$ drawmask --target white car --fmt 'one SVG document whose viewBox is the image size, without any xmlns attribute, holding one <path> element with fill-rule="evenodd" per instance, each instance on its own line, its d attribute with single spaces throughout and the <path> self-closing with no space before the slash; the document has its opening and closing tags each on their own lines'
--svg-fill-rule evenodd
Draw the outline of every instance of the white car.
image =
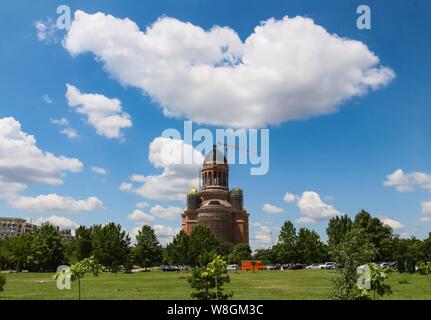
<svg viewBox="0 0 431 320">
<path fill-rule="evenodd" d="M 336 269 L 337 265 L 335 262 L 325 262 L 325 264 L 321 265 L 321 269 L 328 269 L 332 270 Z"/>
<path fill-rule="evenodd" d="M 323 265 L 319 263 L 316 263 L 312 264 L 306 267 L 306 269 L 322 269 L 322 267 Z"/>
<path fill-rule="evenodd" d="M 232 265 L 228 265 L 227 268 L 228 271 L 234 271 L 238 270 L 238 265 L 236 264 L 230 264 Z"/>
</svg>

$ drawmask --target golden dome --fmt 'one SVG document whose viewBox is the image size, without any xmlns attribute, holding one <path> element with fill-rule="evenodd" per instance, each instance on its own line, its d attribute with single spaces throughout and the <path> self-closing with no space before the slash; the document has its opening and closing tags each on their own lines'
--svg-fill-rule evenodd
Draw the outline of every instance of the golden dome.
<svg viewBox="0 0 431 320">
<path fill-rule="evenodd" d="M 198 192 L 196 188 L 194 187 L 190 190 L 189 194 L 197 194 Z"/>
</svg>

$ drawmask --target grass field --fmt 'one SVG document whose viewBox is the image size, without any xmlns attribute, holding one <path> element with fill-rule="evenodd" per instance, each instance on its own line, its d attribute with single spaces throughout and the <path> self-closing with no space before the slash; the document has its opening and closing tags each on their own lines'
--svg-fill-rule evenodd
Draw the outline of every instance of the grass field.
<svg viewBox="0 0 431 320">
<path fill-rule="evenodd" d="M 264 300 L 269 299 L 283 300 L 312 299 L 328 299 L 333 271 L 321 270 L 291 270 L 287 271 L 230 272 L 231 282 L 225 288 L 234 292 L 234 299 Z M 88 276 L 82 280 L 82 299 L 139 299 L 148 300 L 171 299 L 190 299 L 191 290 L 186 280 L 190 273 L 185 272 L 177 273 L 169 273 L 157 271 L 128 274 L 121 273 L 115 274 L 105 273 L 96 278 L 92 276 Z M 72 290 L 58 290 L 55 282 L 48 273 L 12 273 L 6 274 L 7 282 L 4 292 L 0 294 L 1 299 L 42 299 L 46 300 L 67 299 L 78 299 L 77 283 L 72 283 Z M 388 280 L 394 291 L 393 295 L 384 299 L 424 299 L 431 300 L 431 282 L 425 276 L 393 273 Z"/>
</svg>

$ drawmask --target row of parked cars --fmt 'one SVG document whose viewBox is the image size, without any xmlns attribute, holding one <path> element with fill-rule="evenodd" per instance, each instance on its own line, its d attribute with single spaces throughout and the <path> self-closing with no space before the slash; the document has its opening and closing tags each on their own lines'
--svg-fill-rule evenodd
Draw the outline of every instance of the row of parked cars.
<svg viewBox="0 0 431 320">
<path fill-rule="evenodd" d="M 314 263 L 310 265 L 307 266 L 306 269 L 320 269 L 333 270 L 337 268 L 341 267 L 341 266 L 334 262 L 326 262 L 324 263 Z"/>
<path fill-rule="evenodd" d="M 178 271 L 185 271 L 190 270 L 190 268 L 189 266 L 181 265 L 161 265 L 160 268 L 161 271 L 169 272 Z"/>
<path fill-rule="evenodd" d="M 288 270 L 311 269 L 334 270 L 338 268 L 343 268 L 343 265 L 332 262 L 326 262 L 324 263 L 314 263 L 310 265 L 301 264 L 297 263 L 281 264 L 271 264 L 263 266 L 263 269 L 268 270 Z M 161 271 L 169 272 L 176 271 L 185 271 L 190 270 L 190 266 L 178 265 L 163 265 L 159 267 Z M 377 265 L 382 269 L 390 267 L 391 268 L 396 266 L 396 262 L 382 262 Z M 231 264 L 226 267 L 230 271 L 236 271 L 241 268 L 236 264 Z M 362 265 L 358 267 L 358 271 L 365 269 L 366 265 Z"/>
</svg>

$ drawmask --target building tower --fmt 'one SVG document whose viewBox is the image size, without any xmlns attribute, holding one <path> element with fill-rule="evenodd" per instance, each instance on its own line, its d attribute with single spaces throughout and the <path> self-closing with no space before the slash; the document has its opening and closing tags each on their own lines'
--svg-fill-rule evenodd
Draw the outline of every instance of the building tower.
<svg viewBox="0 0 431 320">
<path fill-rule="evenodd" d="M 249 215 L 244 208 L 243 199 L 243 193 L 241 189 L 236 188 L 229 191 L 229 168 L 226 158 L 222 152 L 218 150 L 215 144 L 212 149 L 206 156 L 200 174 L 200 185 L 199 190 L 193 188 L 187 196 L 187 206 L 182 217 L 182 229 L 189 235 L 195 225 L 205 225 L 211 230 L 218 239 L 236 244 L 241 243 L 249 243 L 249 238 L 248 223 Z"/>
</svg>

